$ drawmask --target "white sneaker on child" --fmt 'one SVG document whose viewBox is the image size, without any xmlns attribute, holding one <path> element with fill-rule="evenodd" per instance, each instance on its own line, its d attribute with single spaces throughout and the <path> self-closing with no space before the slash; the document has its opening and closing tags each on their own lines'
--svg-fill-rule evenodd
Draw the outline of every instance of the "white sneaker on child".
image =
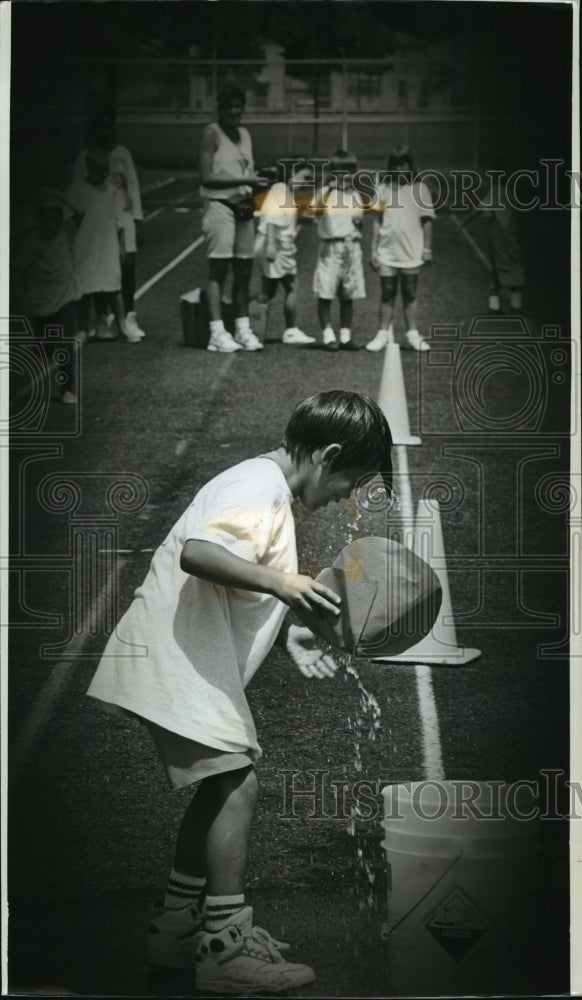
<svg viewBox="0 0 582 1000">
<path fill-rule="evenodd" d="M 194 968 L 196 964 L 196 949 L 194 943 L 195 936 L 202 928 L 202 917 L 196 906 L 192 906 L 176 909 L 166 908 L 162 906 L 154 907 L 151 914 L 148 934 L 147 951 L 148 962 L 151 966 L 177 968 Z"/>
<path fill-rule="evenodd" d="M 222 994 L 247 996 L 260 991 L 280 992 L 312 982 L 315 978 L 315 973 L 309 966 L 286 962 L 279 952 L 289 946 L 274 940 L 268 932 L 252 925 L 253 910 L 248 905 L 233 916 L 229 925 L 219 931 L 211 932 L 202 930 L 196 936 L 196 988 L 201 991 L 205 990 Z"/>
<path fill-rule="evenodd" d="M 258 351 L 264 349 L 264 345 L 249 326 L 248 328 L 238 331 L 235 334 L 234 341 L 246 351 Z"/>
<path fill-rule="evenodd" d="M 143 338 L 139 335 L 135 335 L 127 324 L 127 320 L 124 320 L 119 323 L 121 332 L 126 341 L 131 344 L 140 343 Z"/>
<path fill-rule="evenodd" d="M 232 336 L 225 328 L 219 331 L 211 334 L 207 348 L 208 351 L 212 352 L 231 353 L 242 349 L 241 345 L 235 342 Z"/>
<path fill-rule="evenodd" d="M 126 330 L 133 336 L 143 339 L 146 335 L 144 331 L 139 326 L 137 320 L 137 315 L 135 311 L 131 311 L 126 314 L 125 321 Z"/>
<path fill-rule="evenodd" d="M 425 352 L 430 350 L 430 346 L 426 340 L 421 335 L 418 330 L 409 330 L 406 334 L 406 338 L 412 349 L 421 352 Z"/>
<path fill-rule="evenodd" d="M 299 346 L 313 344 L 317 339 L 306 334 L 297 327 L 287 328 L 282 335 L 282 343 L 286 345 Z"/>
<path fill-rule="evenodd" d="M 376 352 L 384 349 L 389 344 L 394 343 L 394 337 L 391 329 L 379 329 L 373 339 L 365 345 L 365 349 L 371 352 Z"/>
</svg>

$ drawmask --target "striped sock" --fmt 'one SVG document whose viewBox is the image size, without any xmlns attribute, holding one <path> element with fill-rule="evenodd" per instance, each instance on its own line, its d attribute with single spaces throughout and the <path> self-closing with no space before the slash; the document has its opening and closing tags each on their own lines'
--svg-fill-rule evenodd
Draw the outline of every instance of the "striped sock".
<svg viewBox="0 0 582 1000">
<path fill-rule="evenodd" d="M 195 905 L 200 909 L 199 904 L 206 882 L 205 878 L 187 876 L 173 869 L 170 875 L 163 904 L 165 908 L 172 909 L 178 909 L 183 908 L 189 905 Z"/>
<path fill-rule="evenodd" d="M 210 932 L 215 932 L 220 930 L 229 925 L 234 914 L 241 910 L 245 904 L 245 897 L 242 895 L 224 896 L 213 896 L 209 895 L 206 897 L 204 909 L 204 929 Z"/>
</svg>

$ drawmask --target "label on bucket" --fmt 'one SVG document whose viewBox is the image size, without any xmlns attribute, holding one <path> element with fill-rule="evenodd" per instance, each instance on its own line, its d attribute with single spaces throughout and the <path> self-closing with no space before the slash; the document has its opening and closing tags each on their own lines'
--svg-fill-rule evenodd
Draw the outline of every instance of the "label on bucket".
<svg viewBox="0 0 582 1000">
<path fill-rule="evenodd" d="M 458 885 L 442 900 L 432 912 L 425 926 L 435 939 L 452 958 L 458 963 L 473 947 L 489 929 L 489 925 L 480 912 L 479 908 Z"/>
</svg>

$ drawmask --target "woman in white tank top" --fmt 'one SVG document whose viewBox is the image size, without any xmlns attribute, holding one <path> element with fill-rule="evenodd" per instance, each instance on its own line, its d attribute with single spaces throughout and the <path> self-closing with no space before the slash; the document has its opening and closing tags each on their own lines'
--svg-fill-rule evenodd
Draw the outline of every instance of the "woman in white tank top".
<svg viewBox="0 0 582 1000">
<path fill-rule="evenodd" d="M 209 268 L 208 297 L 210 317 L 210 341 L 207 349 L 212 351 L 259 350 L 263 346 L 251 329 L 248 316 L 249 289 L 254 251 L 253 191 L 265 187 L 268 182 L 255 174 L 251 139 L 248 131 L 240 126 L 245 100 L 244 92 L 234 84 L 228 84 L 220 92 L 218 98 L 218 122 L 207 125 L 202 137 L 200 155 L 200 190 L 204 206 L 202 226 L 206 240 Z M 222 318 L 222 290 L 231 262 L 233 275 L 233 301 L 235 317 L 235 339 L 225 330 Z"/>
</svg>

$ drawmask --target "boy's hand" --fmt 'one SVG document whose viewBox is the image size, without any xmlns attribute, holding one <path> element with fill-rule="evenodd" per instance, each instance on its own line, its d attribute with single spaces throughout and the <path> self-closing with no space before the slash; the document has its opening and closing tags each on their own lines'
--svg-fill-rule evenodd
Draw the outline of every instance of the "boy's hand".
<svg viewBox="0 0 582 1000">
<path fill-rule="evenodd" d="M 322 679 L 333 677 L 338 669 L 338 665 L 330 654 L 323 652 L 317 644 L 315 637 L 311 631 L 307 628 L 290 624 L 287 638 L 286 649 L 291 659 L 305 677 Z"/>
<path fill-rule="evenodd" d="M 430 264 L 432 261 L 432 250 L 425 247 L 422 252 L 422 259 L 424 263 Z"/>
<path fill-rule="evenodd" d="M 376 271 L 379 269 L 379 261 L 377 253 L 373 251 L 370 258 L 370 263 L 373 270 Z"/>
<path fill-rule="evenodd" d="M 285 574 L 280 588 L 275 595 L 291 608 L 297 611 L 305 610 L 310 611 L 325 611 L 330 612 L 337 616 L 340 612 L 341 599 L 329 588 L 309 576 L 296 574 Z"/>
<path fill-rule="evenodd" d="M 277 256 L 276 247 L 271 245 L 267 245 L 265 249 L 265 259 L 270 262 L 274 262 Z"/>
</svg>

